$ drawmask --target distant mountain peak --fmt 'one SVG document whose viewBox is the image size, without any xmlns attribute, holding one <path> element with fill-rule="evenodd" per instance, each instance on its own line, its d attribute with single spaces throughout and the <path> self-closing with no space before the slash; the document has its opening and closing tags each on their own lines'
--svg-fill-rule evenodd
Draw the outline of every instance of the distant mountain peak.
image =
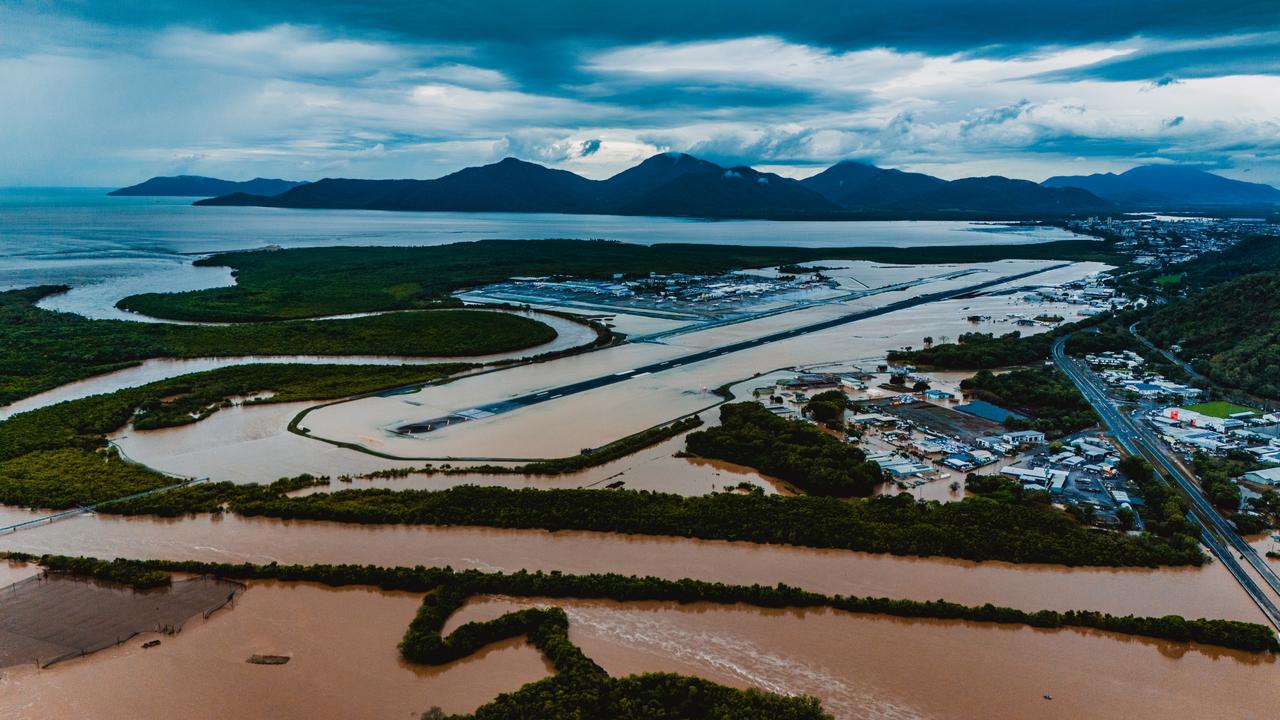
<svg viewBox="0 0 1280 720">
<path fill-rule="evenodd" d="M 803 181 L 741 165 L 726 167 L 679 151 L 655 154 L 607 179 L 597 180 L 509 156 L 486 165 L 468 167 L 432 180 L 374 180 L 328 179 L 273 194 L 238 189 L 200 205 L 263 205 L 276 207 L 481 212 L 540 212 L 686 216 L 732 218 L 763 217 L 849 217 L 853 214 L 913 218 L 940 217 L 982 217 L 988 219 L 1060 216 L 1107 211 L 1115 207 L 1087 190 L 1042 186 L 1029 181 L 993 176 L 949 181 L 919 173 L 881 168 L 859 159 L 844 160 Z"/>
<path fill-rule="evenodd" d="M 1056 176 L 1043 181 L 1045 187 L 1072 187 L 1081 188 L 1117 203 L 1136 208 L 1177 208 L 1227 206 L 1260 206 L 1280 205 L 1280 191 L 1269 185 L 1234 180 L 1191 166 L 1150 164 L 1135 167 L 1122 173 L 1097 173 L 1085 176 Z"/>
<path fill-rule="evenodd" d="M 247 181 L 230 181 L 210 177 L 191 175 L 179 175 L 177 176 L 157 176 L 138 184 L 111 191 L 108 195 L 115 196 L 167 196 L 214 197 L 235 194 L 273 196 L 306 183 L 277 179 L 257 178 Z"/>
</svg>

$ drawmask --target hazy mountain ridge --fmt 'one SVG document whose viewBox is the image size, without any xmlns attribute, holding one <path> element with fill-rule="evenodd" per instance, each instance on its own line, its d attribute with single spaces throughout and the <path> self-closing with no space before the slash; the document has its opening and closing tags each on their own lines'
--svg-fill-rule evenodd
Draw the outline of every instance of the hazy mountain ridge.
<svg viewBox="0 0 1280 720">
<path fill-rule="evenodd" d="M 182 176 L 157 176 L 138 184 L 118 189 L 107 194 L 113 196 L 163 196 L 214 197 L 237 193 L 256 195 L 274 196 L 305 183 L 300 181 L 291 181 L 279 179 L 257 178 L 246 181 L 232 181 L 202 176 L 180 175 Z"/>
<path fill-rule="evenodd" d="M 1085 215 L 1157 208 L 1280 204 L 1280 190 L 1264 185 L 1244 183 L 1194 169 L 1165 166 L 1143 166 L 1119 175 L 1103 174 L 1084 177 L 1054 177 L 1042 183 L 996 176 L 950 180 L 845 160 L 807 179 L 797 180 L 743 166 L 727 168 L 683 153 L 662 153 L 602 181 L 508 157 L 490 165 L 471 167 L 431 180 L 374 180 L 330 178 L 291 187 L 277 194 L 242 190 L 196 203 L 202 205 L 256 205 L 272 207 L 481 212 L 527 212 L 682 216 L 724 218 L 838 218 L 857 217 L 918 218 L 942 217 L 1007 218 Z"/>
<path fill-rule="evenodd" d="M 1280 204 L 1280 190 L 1266 184 L 1243 182 L 1193 168 L 1176 166 L 1148 165 L 1133 168 L 1123 173 L 1101 173 L 1084 176 L 1055 176 L 1043 181 L 1042 186 L 1054 188 L 1079 188 L 1116 203 L 1139 208 L 1165 208 L 1219 206 L 1256 206 Z"/>
</svg>

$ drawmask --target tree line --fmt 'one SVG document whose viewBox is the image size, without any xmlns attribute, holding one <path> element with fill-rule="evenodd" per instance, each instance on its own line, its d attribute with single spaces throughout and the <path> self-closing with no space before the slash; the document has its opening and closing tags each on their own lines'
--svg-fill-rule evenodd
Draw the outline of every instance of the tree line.
<svg viewBox="0 0 1280 720">
<path fill-rule="evenodd" d="M 519 529 L 577 530 L 754 542 L 922 556 L 1100 566 L 1200 565 L 1205 559 L 1198 546 L 1155 535 L 1131 536 L 1091 531 L 1063 511 L 1050 507 L 1008 503 L 977 497 L 951 503 L 919 501 L 906 494 L 851 501 L 809 496 L 789 497 L 723 493 L 692 497 L 631 490 L 515 489 L 464 485 L 440 491 L 371 489 L 347 490 L 296 497 L 279 496 L 232 500 L 229 509 L 242 515 L 377 524 L 463 525 Z"/>
<path fill-rule="evenodd" d="M 544 240 L 531 243 L 523 240 L 487 240 L 428 247 L 349 247 L 285 249 L 271 252 L 239 251 L 215 255 L 195 261 L 200 266 L 232 267 L 238 280 L 234 286 L 171 294 L 151 293 L 124 298 L 119 306 L 141 313 L 174 319 L 228 322 L 258 321 L 440 306 L 454 291 L 523 276 L 583 277 L 609 279 L 617 275 L 632 278 L 676 273 L 717 274 L 737 269 L 766 267 L 820 259 L 844 259 L 907 264 L 984 262 L 1010 258 L 1115 261 L 1115 250 L 1092 241 L 1062 241 L 1022 245 L 987 245 L 911 248 L 805 248 L 672 243 L 644 245 L 598 240 Z"/>
<path fill-rule="evenodd" d="M 472 597 L 490 595 L 536 598 L 606 599 L 622 602 L 650 601 L 728 605 L 741 604 L 767 608 L 829 608 L 850 613 L 1024 625 L 1041 628 L 1075 627 L 1186 642 L 1197 642 L 1253 652 L 1280 652 L 1276 636 L 1267 626 L 1243 621 L 1165 617 L 1120 616 L 1094 611 L 1029 611 L 989 604 L 970 606 L 941 600 L 923 601 L 861 596 L 825 595 L 781 584 L 746 586 L 696 580 L 605 574 L 576 574 L 523 570 L 507 573 L 417 566 L 413 568 L 364 565 L 267 565 L 158 560 L 118 560 L 110 562 L 87 558 L 0 553 L 0 558 L 37 562 L 58 571 L 80 574 L 100 573 L 105 565 L 120 569 L 109 572 L 207 574 L 237 580 L 273 579 L 294 582 L 319 582 L 332 586 L 363 585 L 425 593 L 424 602 L 399 646 L 407 660 L 438 665 L 465 657 L 494 642 L 528 633 L 529 628 L 548 622 L 558 624 L 562 615 L 518 611 L 496 621 L 465 624 L 446 637 L 440 636 L 447 619 Z"/>
<path fill-rule="evenodd" d="M 754 468 L 765 474 L 787 481 L 810 495 L 844 497 L 869 495 L 884 479 L 878 464 L 867 460 L 861 450 L 804 421 L 781 418 L 755 402 L 726 404 L 720 408 L 720 425 L 689 434 L 685 442 L 690 453 L 704 457 L 720 459 Z"/>
</svg>

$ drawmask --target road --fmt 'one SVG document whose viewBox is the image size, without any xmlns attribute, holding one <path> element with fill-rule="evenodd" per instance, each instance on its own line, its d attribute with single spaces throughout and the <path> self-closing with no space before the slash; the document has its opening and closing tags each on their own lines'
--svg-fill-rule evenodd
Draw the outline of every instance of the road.
<svg viewBox="0 0 1280 720">
<path fill-rule="evenodd" d="M 1137 328 L 1138 322 L 1134 322 L 1128 326 L 1128 331 L 1145 346 L 1158 353 L 1170 362 L 1179 367 L 1189 375 L 1193 380 L 1197 380 L 1206 384 L 1212 384 L 1209 380 L 1196 371 L 1191 365 L 1171 352 L 1158 347 L 1142 335 L 1138 333 Z"/>
<path fill-rule="evenodd" d="M 755 338 L 697 352 L 621 372 L 522 395 L 496 402 L 456 411 L 447 415 L 398 426 L 392 431 L 403 434 L 416 434 L 438 430 L 462 422 L 479 419 L 611 385 L 655 373 L 666 371 L 773 343 L 782 341 L 926 304 L 951 299 L 1036 275 L 1070 266 L 1072 263 L 1061 263 L 1049 267 L 1000 277 L 969 286 L 919 295 L 882 306 L 852 313 Z"/>
<path fill-rule="evenodd" d="M 1053 361 L 1073 382 L 1102 418 L 1114 436 L 1128 453 L 1145 457 L 1175 482 L 1192 504 L 1191 517 L 1201 531 L 1202 540 L 1233 576 L 1276 629 L 1280 630 L 1280 610 L 1273 597 L 1262 588 L 1237 560 L 1237 555 L 1253 568 L 1275 594 L 1280 595 L 1280 579 L 1245 540 L 1239 536 L 1201 492 L 1192 472 L 1145 426 L 1119 410 L 1093 376 L 1066 355 L 1064 347 L 1067 337 L 1055 341 L 1051 347 Z"/>
<path fill-rule="evenodd" d="M 116 502 L 121 502 L 167 492 L 197 483 L 209 481 L 207 477 L 187 479 L 165 486 L 135 493 L 112 499 L 88 505 L 82 505 L 75 508 L 46 515 L 6 526 L 0 528 L 0 535 L 12 533 L 39 525 L 52 523 L 59 520 L 93 512 L 101 506 Z"/>
</svg>

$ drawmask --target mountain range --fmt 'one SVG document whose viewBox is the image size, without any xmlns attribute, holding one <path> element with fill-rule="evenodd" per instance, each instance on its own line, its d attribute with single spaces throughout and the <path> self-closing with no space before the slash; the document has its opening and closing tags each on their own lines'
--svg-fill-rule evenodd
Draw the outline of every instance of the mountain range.
<svg viewBox="0 0 1280 720">
<path fill-rule="evenodd" d="M 1237 181 L 1189 167 L 1151 165 L 1136 167 L 1120 174 L 1107 173 L 1084 176 L 1055 176 L 1044 181 L 1044 187 L 1068 187 L 1083 188 L 1100 197 L 1123 206 L 1154 209 L 1229 206 L 1259 206 L 1280 204 L 1280 190 L 1265 184 Z"/>
<path fill-rule="evenodd" d="M 508 157 L 490 165 L 469 168 L 432 180 L 372 180 L 332 178 L 290 186 L 279 192 L 254 192 L 245 188 L 200 201 L 196 205 L 244 205 L 273 207 L 432 211 L 584 213 L 681 216 L 720 218 L 901 219 L 922 218 L 1001 219 L 1060 217 L 1140 209 L 1280 204 L 1280 190 L 1176 166 L 1143 166 L 1119 175 L 1051 178 L 1042 184 L 997 176 L 950 180 L 844 160 L 809 178 L 797 180 L 743 166 L 726 167 L 682 153 L 662 153 L 602 181 Z"/>
<path fill-rule="evenodd" d="M 305 183 L 278 179 L 257 178 L 247 181 L 231 181 L 201 176 L 182 175 L 166 177 L 154 177 L 139 184 L 115 190 L 107 194 L 114 196 L 178 196 L 210 198 L 235 193 L 274 196 Z"/>
</svg>

